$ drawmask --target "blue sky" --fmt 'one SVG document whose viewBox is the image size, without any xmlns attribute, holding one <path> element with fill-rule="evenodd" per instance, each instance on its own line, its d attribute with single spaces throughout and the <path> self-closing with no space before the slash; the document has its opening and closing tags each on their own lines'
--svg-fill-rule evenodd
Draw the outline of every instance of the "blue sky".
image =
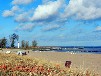
<svg viewBox="0 0 101 76">
<path fill-rule="evenodd" d="M 0 38 L 4 37 L 9 38 L 9 34 L 10 35 L 13 33 L 15 33 L 19 35 L 19 41 L 24 40 L 28 41 L 37 40 L 39 46 L 80 46 L 100 46 L 101 44 L 101 4 L 100 2 L 101 0 L 89 0 L 89 3 L 88 0 L 11 0 L 3 1 L 5 0 L 0 0 Z"/>
</svg>

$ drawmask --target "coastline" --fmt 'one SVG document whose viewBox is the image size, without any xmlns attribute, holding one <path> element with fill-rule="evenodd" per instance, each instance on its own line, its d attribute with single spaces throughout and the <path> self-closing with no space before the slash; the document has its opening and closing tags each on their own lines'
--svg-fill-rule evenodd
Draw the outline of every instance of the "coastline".
<svg viewBox="0 0 101 76">
<path fill-rule="evenodd" d="M 37 57 L 37 58 L 46 60 L 51 61 L 62 64 L 63 67 L 66 60 L 67 61 L 71 61 L 72 63 L 71 68 L 81 68 L 79 69 L 84 70 L 88 69 L 93 71 L 97 71 L 95 72 L 100 73 L 101 76 L 101 54 L 97 54 L 85 53 L 79 53 L 73 54 L 66 52 L 30 52 L 28 55 L 28 56 L 33 57 Z"/>
<path fill-rule="evenodd" d="M 73 54 L 69 52 L 54 52 L 54 51 L 40 52 L 39 51 L 35 52 L 30 50 L 23 50 L 27 52 L 28 51 L 30 52 L 26 54 L 28 55 L 27 56 L 34 58 L 35 57 L 41 59 L 46 60 L 50 62 L 55 62 L 60 64 L 64 67 L 65 60 L 66 61 L 71 61 L 72 63 L 71 68 L 77 68 L 83 70 L 90 69 L 88 70 L 95 71 L 97 74 L 98 72 L 101 76 L 101 54 L 97 54 L 85 53 L 79 53 Z M 13 52 L 14 54 L 17 50 L 18 51 L 22 49 L 3 49 L 3 53 L 9 50 Z"/>
</svg>

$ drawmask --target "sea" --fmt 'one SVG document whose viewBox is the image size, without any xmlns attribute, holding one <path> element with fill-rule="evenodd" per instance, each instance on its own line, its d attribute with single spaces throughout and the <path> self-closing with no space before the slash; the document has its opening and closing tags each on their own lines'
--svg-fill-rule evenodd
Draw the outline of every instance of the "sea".
<svg viewBox="0 0 101 76">
<path fill-rule="evenodd" d="M 97 54 L 101 54 L 101 46 L 57 46 L 61 49 L 58 49 L 53 51 L 62 52 L 68 52 L 81 53 L 90 53 Z"/>
</svg>

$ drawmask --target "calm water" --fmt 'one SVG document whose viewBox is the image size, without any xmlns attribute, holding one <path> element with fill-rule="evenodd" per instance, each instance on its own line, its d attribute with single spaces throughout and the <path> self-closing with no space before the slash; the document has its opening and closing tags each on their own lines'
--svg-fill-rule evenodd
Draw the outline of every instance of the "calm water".
<svg viewBox="0 0 101 76">
<path fill-rule="evenodd" d="M 79 53 L 77 52 L 81 53 L 79 52 L 84 53 L 92 53 L 101 54 L 101 46 L 95 46 L 97 47 L 92 46 L 86 47 L 88 46 L 81 47 L 83 46 L 75 46 L 77 47 L 71 46 L 66 47 L 68 46 L 58 46 L 62 48 L 61 50 L 56 50 L 54 51 L 61 52 L 75 52 Z"/>
</svg>

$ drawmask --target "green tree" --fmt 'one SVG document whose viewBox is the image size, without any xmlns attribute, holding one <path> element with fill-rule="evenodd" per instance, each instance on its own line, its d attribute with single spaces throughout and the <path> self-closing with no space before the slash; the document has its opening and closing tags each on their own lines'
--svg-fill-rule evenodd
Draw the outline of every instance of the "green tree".
<svg viewBox="0 0 101 76">
<path fill-rule="evenodd" d="M 13 33 L 13 34 L 9 36 L 11 43 L 11 47 L 13 47 L 14 49 L 15 45 L 14 45 L 17 39 L 18 42 L 19 36 L 17 34 Z"/>
<path fill-rule="evenodd" d="M 1 39 L 0 40 L 0 48 L 6 48 L 7 43 L 7 39 L 5 37 Z"/>
<path fill-rule="evenodd" d="M 21 47 L 24 48 L 25 48 L 25 44 L 26 45 L 24 40 L 22 40 L 21 43 Z"/>
<path fill-rule="evenodd" d="M 25 46 L 26 49 L 30 48 L 29 47 L 29 41 L 26 41 Z"/>
<path fill-rule="evenodd" d="M 3 38 L 1 44 L 2 42 L 2 47 L 5 48 L 6 48 L 7 40 L 5 37 Z"/>
<path fill-rule="evenodd" d="M 0 48 L 2 48 L 2 42 L 1 44 L 2 40 L 1 38 L 0 41 Z"/>
<path fill-rule="evenodd" d="M 37 41 L 35 40 L 33 41 L 32 42 L 32 47 L 36 47 L 37 45 Z"/>
</svg>

